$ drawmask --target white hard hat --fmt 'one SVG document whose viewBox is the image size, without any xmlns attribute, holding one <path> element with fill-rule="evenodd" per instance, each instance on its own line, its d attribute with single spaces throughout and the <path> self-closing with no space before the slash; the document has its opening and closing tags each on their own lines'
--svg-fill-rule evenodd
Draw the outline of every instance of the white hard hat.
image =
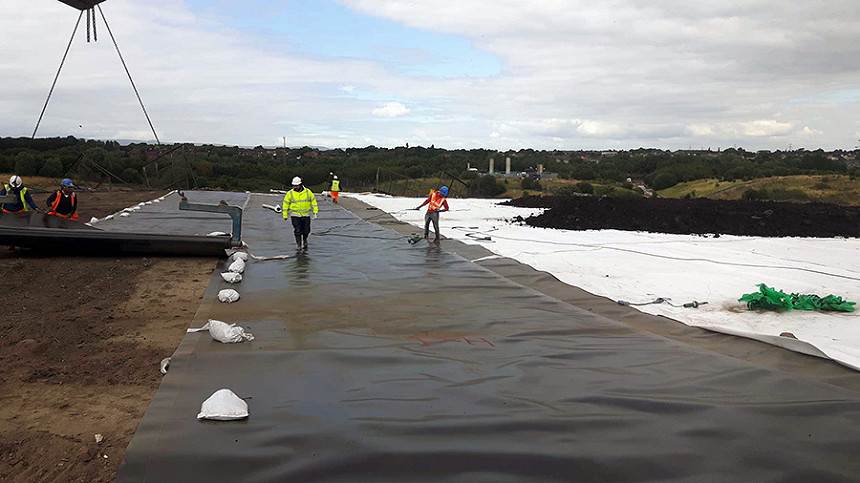
<svg viewBox="0 0 860 483">
<path fill-rule="evenodd" d="M 22 186 L 23 184 L 21 177 L 16 175 L 14 175 L 10 177 L 9 183 L 12 188 L 18 188 Z"/>
<path fill-rule="evenodd" d="M 334 174 L 333 179 L 337 180 L 339 178 L 335 175 Z"/>
<path fill-rule="evenodd" d="M 302 179 L 299 177 L 297 176 L 292 179 L 292 185 L 294 186 L 303 184 L 302 183 Z"/>
</svg>

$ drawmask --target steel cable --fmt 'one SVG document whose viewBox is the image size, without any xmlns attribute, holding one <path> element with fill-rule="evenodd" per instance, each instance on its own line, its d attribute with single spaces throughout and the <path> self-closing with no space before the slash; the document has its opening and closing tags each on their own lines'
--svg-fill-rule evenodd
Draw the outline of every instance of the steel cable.
<svg viewBox="0 0 860 483">
<path fill-rule="evenodd" d="M 78 18 L 74 29 L 65 51 L 51 87 L 31 137 L 31 140 L 35 138 L 37 132 L 57 82 L 75 36 L 84 12 L 82 10 Z"/>
<path fill-rule="evenodd" d="M 160 145 L 160 141 L 155 130 L 134 82 L 124 59 L 121 53 L 115 38 L 110 28 L 102 9 L 99 4 L 98 8 L 101 15 L 118 54 L 122 64 L 129 79 L 141 107 L 149 125 L 157 143 Z"/>
</svg>

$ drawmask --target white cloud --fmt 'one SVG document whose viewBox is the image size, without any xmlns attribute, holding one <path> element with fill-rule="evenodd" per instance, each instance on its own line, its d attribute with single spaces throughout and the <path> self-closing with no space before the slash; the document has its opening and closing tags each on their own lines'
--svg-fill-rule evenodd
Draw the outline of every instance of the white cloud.
<svg viewBox="0 0 860 483">
<path fill-rule="evenodd" d="M 685 132 L 693 136 L 713 136 L 714 132 L 713 126 L 706 124 L 693 124 L 685 126 Z"/>
<path fill-rule="evenodd" d="M 496 122 L 514 122 L 518 118 L 564 118 L 572 111 L 581 119 L 600 119 L 601 124 L 584 123 L 562 137 L 573 141 L 579 136 L 632 142 L 641 138 L 665 147 L 664 138 L 678 146 L 687 146 L 686 137 L 737 141 L 737 137 L 747 138 L 754 147 L 781 147 L 783 141 L 770 141 L 773 136 L 788 135 L 794 126 L 806 124 L 814 112 L 803 106 L 789 105 L 791 100 L 816 93 L 818 84 L 827 90 L 850 88 L 860 83 L 860 17 L 844 15 L 853 8 L 850 0 L 835 0 L 824 5 L 799 5 L 769 0 L 723 3 L 700 0 L 666 0 L 648 3 L 626 0 L 604 4 L 579 0 L 536 2 L 527 5 L 515 0 L 392 2 L 385 0 L 342 0 L 353 9 L 414 27 L 467 37 L 478 47 L 506 59 L 505 74 L 480 86 L 460 90 L 458 98 L 471 105 L 478 98 L 488 100 L 482 113 Z M 818 128 L 824 137 L 860 114 L 860 106 L 835 103 L 816 113 L 830 121 Z M 652 131 L 669 137 L 648 136 Z M 831 146 L 840 138 L 830 135 Z"/>
<path fill-rule="evenodd" d="M 384 0 L 338 0 L 359 14 L 382 18 L 413 28 L 452 36 L 498 58 L 503 67 L 499 75 L 483 78 L 426 78 L 402 75 L 393 65 L 376 59 L 315 57 L 296 48 L 279 51 L 255 29 L 244 30 L 198 13 L 199 4 L 178 0 L 163 0 L 155 10 L 138 2 L 105 2 L 104 7 L 161 140 L 257 145 L 286 136 L 291 144 L 361 145 L 368 139 L 381 146 L 396 146 L 404 134 L 420 129 L 428 142 L 440 146 L 543 148 L 564 145 L 577 148 L 686 147 L 691 144 L 740 145 L 750 149 L 782 148 L 788 135 L 806 135 L 825 148 L 854 147 L 845 129 L 860 119 L 860 103 L 848 98 L 825 96 L 827 103 L 797 102 L 793 100 L 821 98 L 822 93 L 849 91 L 860 83 L 860 17 L 854 15 L 856 0 L 832 0 L 825 2 L 662 0 L 658 2 L 557 0 L 527 3 L 520 0 L 480 0 L 407 2 Z M 0 135 L 29 135 L 78 12 L 57 2 L 36 5 L 30 0 L 0 1 L 0 55 L 3 77 L 0 87 Z M 77 38 L 40 128 L 40 135 L 112 136 L 122 131 L 146 140 L 152 137 L 108 37 L 94 44 Z M 409 100 L 407 105 L 379 99 Z"/>
<path fill-rule="evenodd" d="M 588 120 L 584 120 L 579 122 L 577 129 L 580 133 L 591 136 L 597 136 L 606 137 L 623 133 L 622 128 L 616 124 L 608 122 Z"/>
<path fill-rule="evenodd" d="M 737 124 L 741 133 L 747 136 L 763 137 L 766 136 L 779 136 L 788 134 L 792 131 L 793 127 L 791 123 L 785 123 L 772 120 L 755 120 L 757 121 L 746 122 Z"/>
<path fill-rule="evenodd" d="M 136 140 L 141 139 L 151 141 L 153 140 L 152 132 L 147 130 L 118 130 L 106 133 L 105 138 L 116 139 Z"/>
<path fill-rule="evenodd" d="M 410 109 L 403 104 L 398 102 L 387 102 L 384 106 L 374 109 L 372 112 L 374 116 L 391 118 L 404 116 L 410 113 Z"/>
</svg>

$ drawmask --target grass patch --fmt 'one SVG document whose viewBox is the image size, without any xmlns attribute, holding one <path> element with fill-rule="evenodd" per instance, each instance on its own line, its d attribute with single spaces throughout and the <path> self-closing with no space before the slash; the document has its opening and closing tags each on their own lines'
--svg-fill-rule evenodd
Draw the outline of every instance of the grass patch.
<svg viewBox="0 0 860 483">
<path fill-rule="evenodd" d="M 671 187 L 657 192 L 660 197 L 667 198 L 682 198 L 690 195 L 690 197 L 706 197 L 710 194 L 729 189 L 746 183 L 742 181 L 720 181 L 716 179 L 702 179 L 688 182 L 679 183 Z"/>
<path fill-rule="evenodd" d="M 767 193 L 765 199 L 785 201 L 810 201 L 830 203 L 853 206 L 860 206 L 860 198 L 857 193 L 860 188 L 860 182 L 845 175 L 812 176 L 807 175 L 767 178 L 760 178 L 733 186 L 728 189 L 712 193 L 708 198 L 723 199 L 741 199 L 744 193 L 751 190 Z"/>
</svg>

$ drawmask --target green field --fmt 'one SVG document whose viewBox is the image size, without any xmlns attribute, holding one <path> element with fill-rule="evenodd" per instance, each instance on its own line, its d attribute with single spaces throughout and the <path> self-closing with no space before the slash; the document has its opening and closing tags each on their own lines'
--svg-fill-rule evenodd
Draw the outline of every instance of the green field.
<svg viewBox="0 0 860 483">
<path fill-rule="evenodd" d="M 659 196 L 665 198 L 680 198 L 689 194 L 693 197 L 708 197 L 708 195 L 732 188 L 747 183 L 743 181 L 721 182 L 716 179 L 701 179 L 688 182 L 684 182 L 658 192 Z"/>
<path fill-rule="evenodd" d="M 766 178 L 760 178 L 748 181 L 720 182 L 714 179 L 686 182 L 658 192 L 659 196 L 666 198 L 680 198 L 685 196 L 732 200 L 742 199 L 744 192 L 754 189 L 762 191 L 765 199 L 781 201 L 822 202 L 856 206 L 860 206 L 860 180 L 844 175 L 801 175 Z"/>
</svg>

